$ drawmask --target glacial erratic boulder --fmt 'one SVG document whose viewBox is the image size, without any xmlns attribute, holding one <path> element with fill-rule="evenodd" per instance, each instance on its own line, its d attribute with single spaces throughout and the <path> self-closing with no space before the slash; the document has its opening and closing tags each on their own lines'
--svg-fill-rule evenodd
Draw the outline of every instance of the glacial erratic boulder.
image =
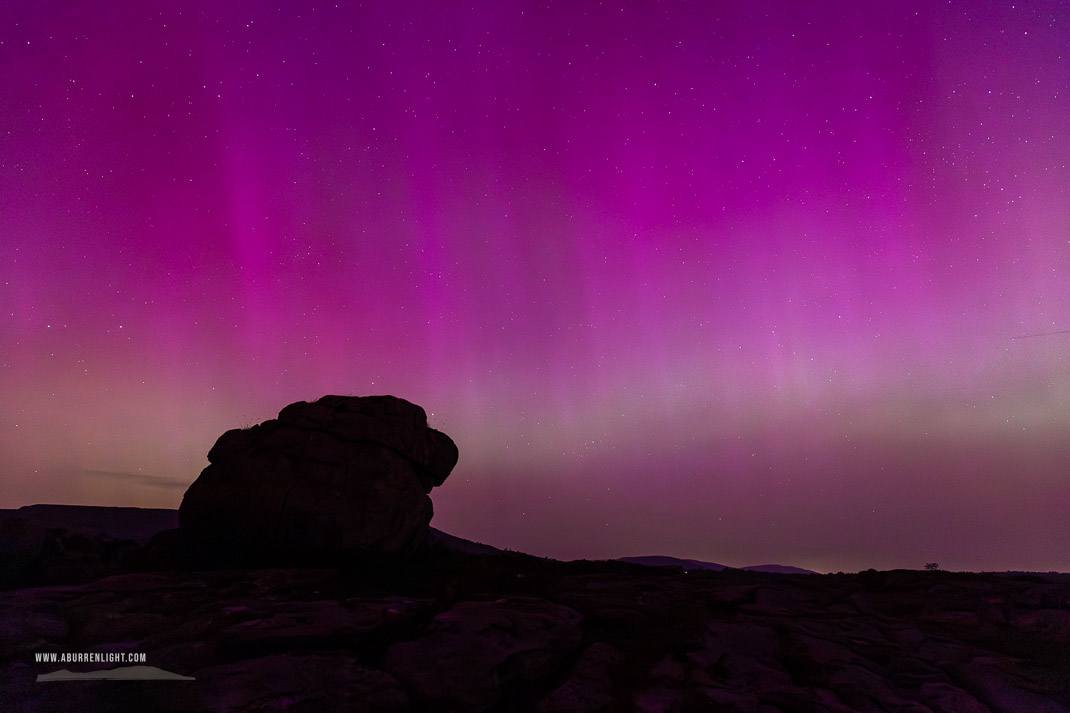
<svg viewBox="0 0 1070 713">
<path fill-rule="evenodd" d="M 245 429 L 224 432 L 208 454 L 210 464 L 186 492 L 178 514 L 183 533 L 195 546 L 233 553 L 253 553 L 261 559 L 290 559 L 307 555 L 344 554 L 372 555 L 413 553 L 425 543 L 433 511 L 428 492 L 445 480 L 459 458 L 456 446 L 447 435 L 429 427 L 423 408 L 394 396 L 326 396 L 314 402 L 298 402 L 285 407 L 276 418 Z"/>
</svg>

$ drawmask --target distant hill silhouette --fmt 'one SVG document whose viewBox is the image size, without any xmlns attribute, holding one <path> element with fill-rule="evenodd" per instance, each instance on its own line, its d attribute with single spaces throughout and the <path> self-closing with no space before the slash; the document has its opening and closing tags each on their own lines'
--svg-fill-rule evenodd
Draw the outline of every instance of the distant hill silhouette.
<svg viewBox="0 0 1070 713">
<path fill-rule="evenodd" d="M 679 567 L 686 571 L 693 570 L 703 570 L 720 571 L 729 568 L 725 565 L 691 559 L 685 559 L 668 556 L 654 556 L 624 557 L 618 559 L 620 561 L 656 567 Z M 742 570 L 768 572 L 782 574 L 818 574 L 811 570 L 786 565 L 770 564 L 765 564 L 738 568 Z"/>
<path fill-rule="evenodd" d="M 128 540 L 144 544 L 154 535 L 162 531 L 178 527 L 178 511 L 173 509 L 89 506 L 50 504 L 36 504 L 14 509 L 0 509 L 0 523 L 11 518 L 18 518 L 38 523 L 44 526 L 89 534 L 101 534 L 115 540 Z"/>
</svg>

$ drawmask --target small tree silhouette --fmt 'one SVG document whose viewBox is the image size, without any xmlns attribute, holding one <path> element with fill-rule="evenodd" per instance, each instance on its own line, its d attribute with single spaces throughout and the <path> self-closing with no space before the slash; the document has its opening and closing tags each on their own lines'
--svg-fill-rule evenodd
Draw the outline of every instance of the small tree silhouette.
<svg viewBox="0 0 1070 713">
<path fill-rule="evenodd" d="M 936 571 L 940 569 L 939 564 L 935 562 L 925 563 L 925 570 L 930 571 Z"/>
</svg>

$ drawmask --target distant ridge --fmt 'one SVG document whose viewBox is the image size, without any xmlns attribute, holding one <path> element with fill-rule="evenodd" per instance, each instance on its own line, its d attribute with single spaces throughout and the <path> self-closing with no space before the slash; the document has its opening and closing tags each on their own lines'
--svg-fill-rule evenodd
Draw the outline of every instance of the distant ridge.
<svg viewBox="0 0 1070 713">
<path fill-rule="evenodd" d="M 113 539 L 130 540 L 143 544 L 158 532 L 178 527 L 178 511 L 173 509 L 104 506 L 92 506 L 49 504 L 36 504 L 13 509 L 0 509 L 0 523 L 13 517 L 36 522 L 48 528 L 61 528 L 73 531 L 86 531 L 102 533 Z"/>
<path fill-rule="evenodd" d="M 0 526 L 6 519 L 19 518 L 36 522 L 45 527 L 98 534 L 114 539 L 129 540 L 144 544 L 155 534 L 178 527 L 178 510 L 172 509 L 102 506 L 87 506 L 48 504 L 37 504 L 14 509 L 0 509 Z M 471 555 L 495 555 L 504 552 L 499 548 L 472 541 L 429 527 L 429 539 L 432 546 Z M 708 570 L 717 571 L 728 569 L 726 565 L 698 560 L 654 555 L 655 556 L 621 557 L 618 561 L 657 567 L 677 567 L 687 570 Z M 764 564 L 737 569 L 783 574 L 817 574 L 813 571 L 788 565 Z"/>
<path fill-rule="evenodd" d="M 656 556 L 622 557 L 617 560 L 646 566 L 663 567 L 679 567 L 686 571 L 693 570 L 706 570 L 719 571 L 729 568 L 721 564 L 689 559 L 684 559 L 668 556 Z M 774 564 L 755 565 L 737 569 L 783 574 L 819 574 L 811 570 L 791 566 Z"/>
<path fill-rule="evenodd" d="M 450 551 L 473 555 L 496 555 L 504 553 L 501 549 L 481 543 L 475 542 L 446 533 L 433 527 L 429 527 L 429 536 L 431 543 Z"/>
<path fill-rule="evenodd" d="M 787 565 L 769 564 L 760 565 L 744 567 L 743 569 L 753 571 L 758 571 L 782 574 L 821 574 L 812 570 Z"/>
<path fill-rule="evenodd" d="M 154 534 L 179 527 L 178 509 L 48 504 L 36 504 L 13 509 L 0 509 L 0 525 L 7 519 L 15 518 L 32 521 L 48 528 L 58 528 L 90 534 L 101 535 L 111 539 L 131 540 L 144 545 Z M 433 546 L 466 554 L 483 555 L 502 554 L 501 549 L 455 536 L 429 526 L 429 540 Z"/>
<path fill-rule="evenodd" d="M 661 567 L 678 567 L 687 570 L 709 570 L 720 571 L 726 569 L 726 565 L 690 559 L 684 559 L 668 556 L 650 556 L 626 557 L 618 558 L 620 561 L 648 566 Z"/>
</svg>

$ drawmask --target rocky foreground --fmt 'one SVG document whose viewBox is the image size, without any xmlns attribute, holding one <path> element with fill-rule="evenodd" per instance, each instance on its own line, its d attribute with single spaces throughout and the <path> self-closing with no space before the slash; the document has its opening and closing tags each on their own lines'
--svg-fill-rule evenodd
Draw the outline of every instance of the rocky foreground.
<svg viewBox="0 0 1070 713">
<path fill-rule="evenodd" d="M 894 711 L 964 713 L 1070 711 L 1070 577 L 901 571 L 834 575 L 786 575 L 739 571 L 693 572 L 615 562 L 556 562 L 514 553 L 472 555 L 440 545 L 412 558 L 371 559 L 336 568 L 190 569 L 167 567 L 156 550 L 156 571 L 130 571 L 75 585 L 23 586 L 0 592 L 0 710 L 7 711 L 539 711 L 732 711 L 762 713 L 805 711 Z M 37 681 L 38 677 L 62 670 L 81 672 L 116 668 L 118 664 L 37 663 L 35 653 L 133 652 L 145 655 L 143 665 L 192 680 L 130 681 Z M 115 570 L 144 568 L 146 553 L 129 541 L 122 559 L 101 559 L 99 542 L 95 563 Z M 54 548 L 52 566 L 36 576 L 58 576 Z M 67 560 L 77 554 L 68 540 Z"/>
</svg>

